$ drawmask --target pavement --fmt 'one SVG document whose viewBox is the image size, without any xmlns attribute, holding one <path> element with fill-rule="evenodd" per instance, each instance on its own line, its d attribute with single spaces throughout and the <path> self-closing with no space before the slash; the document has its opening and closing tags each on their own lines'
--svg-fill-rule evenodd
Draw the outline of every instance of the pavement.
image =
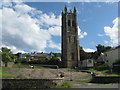
<svg viewBox="0 0 120 90">
<path fill-rule="evenodd" d="M 118 88 L 118 84 L 104 84 L 100 85 L 102 84 L 96 84 L 88 83 L 85 83 L 81 84 L 72 84 L 72 85 L 77 87 L 75 88 Z"/>
</svg>

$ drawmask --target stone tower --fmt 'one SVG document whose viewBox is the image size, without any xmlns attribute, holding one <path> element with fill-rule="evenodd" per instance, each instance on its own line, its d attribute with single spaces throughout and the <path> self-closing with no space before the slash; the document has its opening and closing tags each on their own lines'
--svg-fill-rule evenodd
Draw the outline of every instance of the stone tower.
<svg viewBox="0 0 120 90">
<path fill-rule="evenodd" d="M 80 59 L 79 48 L 78 33 L 77 18 L 76 14 L 76 10 L 75 6 L 74 9 L 73 13 L 70 9 L 70 12 L 67 12 L 67 7 L 65 6 L 64 10 L 62 12 L 62 66 L 65 67 L 71 68 L 78 67 L 78 66 Z"/>
</svg>

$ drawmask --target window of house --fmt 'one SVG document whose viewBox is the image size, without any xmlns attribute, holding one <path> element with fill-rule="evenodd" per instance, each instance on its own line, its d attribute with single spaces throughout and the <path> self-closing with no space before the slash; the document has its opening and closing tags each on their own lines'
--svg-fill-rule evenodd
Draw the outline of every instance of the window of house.
<svg viewBox="0 0 120 90">
<path fill-rule="evenodd" d="M 92 63 L 92 61 L 90 60 L 87 62 Z"/>
</svg>

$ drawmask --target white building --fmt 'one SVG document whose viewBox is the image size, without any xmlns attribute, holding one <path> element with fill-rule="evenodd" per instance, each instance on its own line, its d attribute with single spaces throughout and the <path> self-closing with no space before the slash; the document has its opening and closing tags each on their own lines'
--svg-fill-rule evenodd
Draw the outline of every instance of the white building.
<svg viewBox="0 0 120 90">
<path fill-rule="evenodd" d="M 80 67 L 83 68 L 90 68 L 94 67 L 94 60 L 92 59 L 84 59 L 86 60 L 82 60 L 80 63 Z"/>
<path fill-rule="evenodd" d="M 108 62 L 109 65 L 112 65 L 116 60 L 120 59 L 120 55 L 119 57 L 120 53 L 120 46 L 119 46 L 115 48 L 110 50 L 103 53 L 101 53 L 101 54 L 98 58 L 98 62 L 105 61 L 103 62 Z"/>
</svg>

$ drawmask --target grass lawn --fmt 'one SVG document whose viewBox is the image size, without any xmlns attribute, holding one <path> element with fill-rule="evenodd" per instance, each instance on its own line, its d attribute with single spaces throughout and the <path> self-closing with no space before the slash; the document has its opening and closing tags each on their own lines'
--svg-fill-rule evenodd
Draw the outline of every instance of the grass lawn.
<svg viewBox="0 0 120 90">
<path fill-rule="evenodd" d="M 1 68 L 0 69 L 0 78 L 16 78 L 16 76 L 9 74 L 8 74 L 4 72 L 12 69 L 8 67 L 3 67 Z"/>
<path fill-rule="evenodd" d="M 22 64 L 18 63 L 20 64 L 15 64 L 14 63 L 13 68 L 30 68 L 30 65 L 28 64 Z M 41 69 L 46 68 L 38 65 L 32 65 L 36 68 L 43 68 Z"/>
<path fill-rule="evenodd" d="M 30 68 L 30 65 L 26 64 L 13 64 L 13 66 L 11 67 L 0 67 L 0 78 L 19 78 L 17 76 L 13 75 L 9 74 L 11 73 L 6 73 L 6 71 L 12 70 L 14 68 Z M 43 69 L 46 68 L 38 65 L 34 65 L 35 68 Z"/>
</svg>

